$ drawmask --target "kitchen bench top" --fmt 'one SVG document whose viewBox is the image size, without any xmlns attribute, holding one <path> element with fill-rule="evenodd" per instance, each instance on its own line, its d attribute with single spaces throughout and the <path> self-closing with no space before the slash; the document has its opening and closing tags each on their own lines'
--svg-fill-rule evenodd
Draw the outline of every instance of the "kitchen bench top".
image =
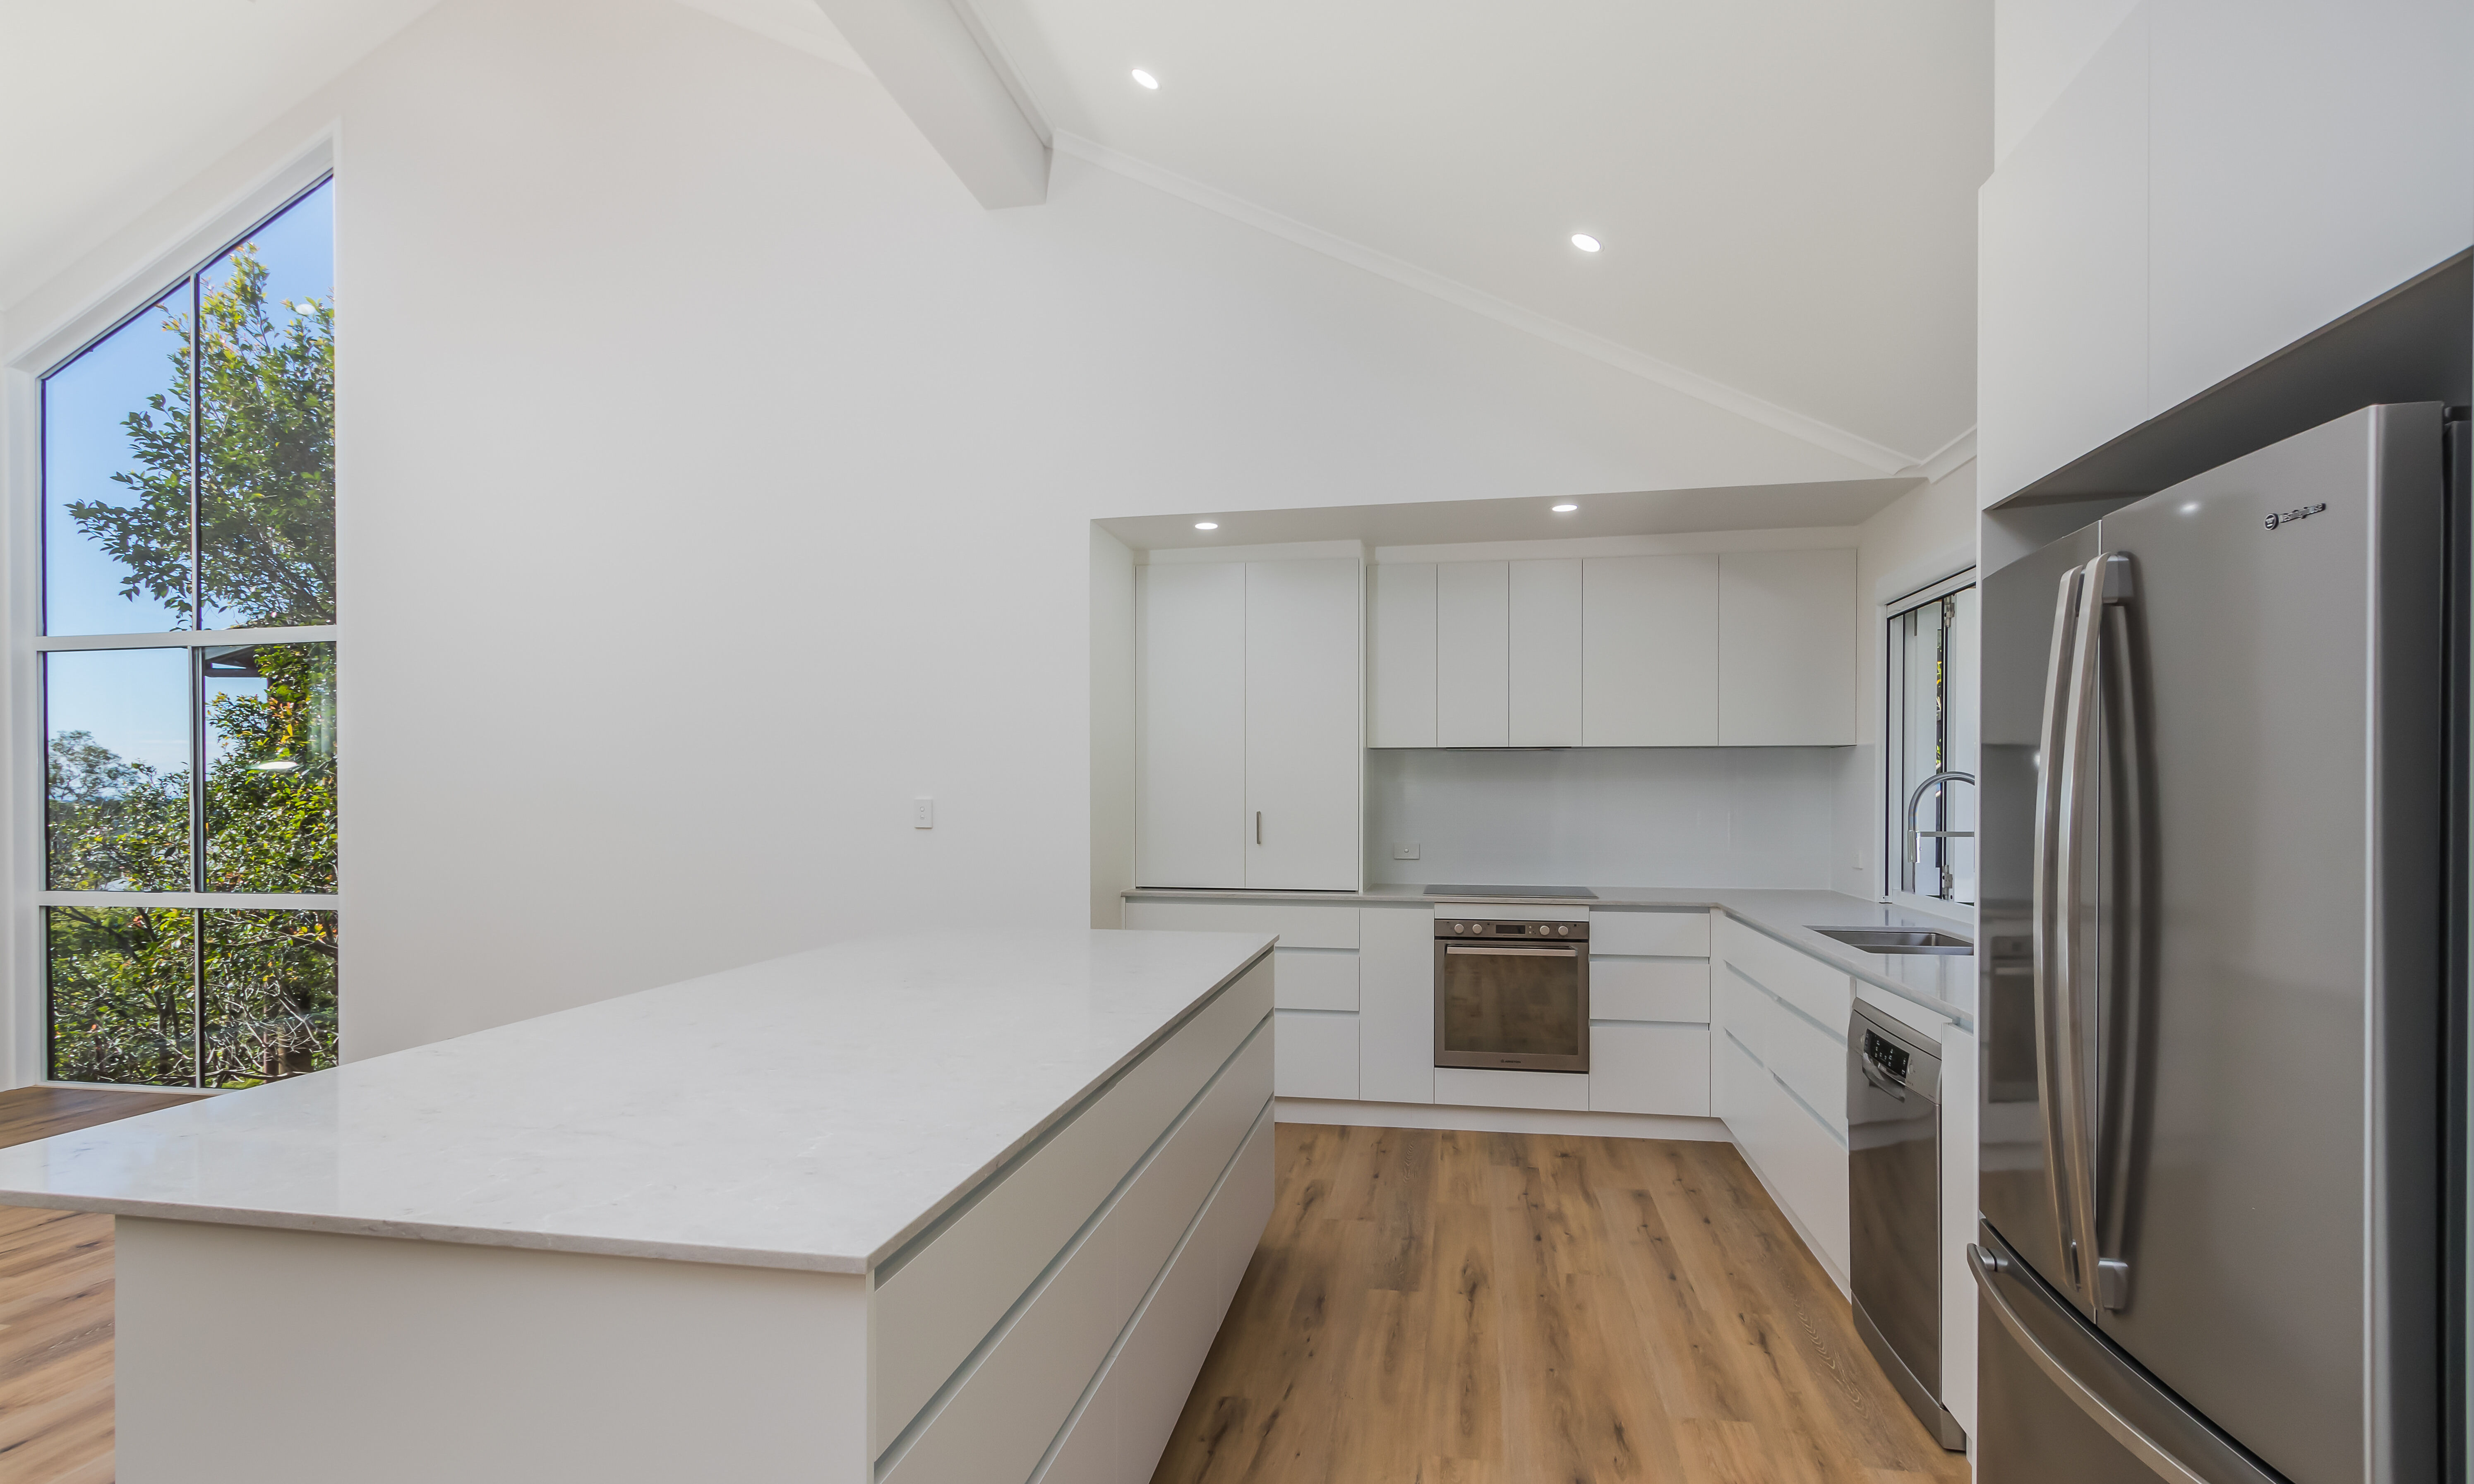
<svg viewBox="0 0 2474 1484">
<path fill-rule="evenodd" d="M 1972 1030 L 1977 992 L 1977 958 L 1973 955 L 1898 955 L 1868 953 L 1811 931 L 1814 926 L 1845 927 L 1882 926 L 1949 931 L 1976 940 L 1977 929 L 1967 916 L 1928 913 L 1828 890 L 1686 888 L 1594 888 L 1594 898 L 1427 894 L 1422 886 L 1378 885 L 1356 892 L 1136 888 L 1124 893 L 1126 899 L 1246 900 L 1392 906 L 1467 903 L 1517 912 L 1524 906 L 1584 907 L 1600 910 L 1647 909 L 1715 910 L 1897 997 Z"/>
<path fill-rule="evenodd" d="M 898 1249 L 1271 949 L 1263 934 L 1067 930 L 990 937 L 919 937 L 852 942 L 610 1000 L 0 1151 L 0 1204 L 270 1228 L 837 1273 L 864 1273 Z"/>
</svg>

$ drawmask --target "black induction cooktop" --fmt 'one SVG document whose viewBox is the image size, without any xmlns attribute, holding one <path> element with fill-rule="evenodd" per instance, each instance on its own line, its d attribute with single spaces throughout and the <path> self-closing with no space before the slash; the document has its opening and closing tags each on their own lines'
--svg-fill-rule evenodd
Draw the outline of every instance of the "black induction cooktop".
<svg viewBox="0 0 2474 1484">
<path fill-rule="evenodd" d="M 1518 899 L 1565 898 L 1594 900 L 1597 894 L 1588 888 L 1505 885 L 1428 885 L 1423 889 L 1425 895 L 1455 897 L 1488 897 Z"/>
</svg>

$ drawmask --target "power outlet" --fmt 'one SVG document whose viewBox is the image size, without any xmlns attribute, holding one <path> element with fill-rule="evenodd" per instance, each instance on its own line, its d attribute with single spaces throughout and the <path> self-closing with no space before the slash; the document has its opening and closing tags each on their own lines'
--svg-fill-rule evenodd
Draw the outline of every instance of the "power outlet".
<svg viewBox="0 0 2474 1484">
<path fill-rule="evenodd" d="M 928 796 L 913 799 L 912 821 L 914 829 L 933 829 L 934 825 L 934 800 Z"/>
<path fill-rule="evenodd" d="M 1419 841 L 1395 842 L 1392 852 L 1392 859 L 1406 861 L 1420 859 L 1420 846 Z"/>
</svg>

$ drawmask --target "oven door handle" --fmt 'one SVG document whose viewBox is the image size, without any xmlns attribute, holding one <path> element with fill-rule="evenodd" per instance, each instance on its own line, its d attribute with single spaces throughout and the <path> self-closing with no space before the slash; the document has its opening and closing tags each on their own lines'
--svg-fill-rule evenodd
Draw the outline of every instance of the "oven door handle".
<svg viewBox="0 0 2474 1484">
<path fill-rule="evenodd" d="M 1447 945 L 1444 952 L 1448 955 L 1488 956 L 1534 956 L 1577 958 L 1580 951 L 1577 947 L 1505 947 Z"/>
</svg>

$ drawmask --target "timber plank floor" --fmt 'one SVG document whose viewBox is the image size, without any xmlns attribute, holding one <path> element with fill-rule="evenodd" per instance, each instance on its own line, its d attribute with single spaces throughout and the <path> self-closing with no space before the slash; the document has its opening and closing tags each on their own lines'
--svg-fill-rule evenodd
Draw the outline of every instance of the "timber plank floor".
<svg viewBox="0 0 2474 1484">
<path fill-rule="evenodd" d="M 0 1479 L 46 1484 L 108 1484 L 112 1478 L 112 1222 L 109 1216 L 0 1205 Z M 0 1094 L 0 1148 L 188 1102 L 179 1095 L 32 1086 Z"/>
<path fill-rule="evenodd" d="M 1714 1484 L 1909 1484 L 1967 1480 L 1965 1461 L 1941 1449 L 1906 1409 L 1856 1336 L 1849 1307 L 1730 1144 L 1368 1129 L 1278 1125 L 1278 1196 L 1264 1237 L 1154 1474 L 1153 1484 L 1604 1484 L 1636 1480 Z"/>
</svg>

